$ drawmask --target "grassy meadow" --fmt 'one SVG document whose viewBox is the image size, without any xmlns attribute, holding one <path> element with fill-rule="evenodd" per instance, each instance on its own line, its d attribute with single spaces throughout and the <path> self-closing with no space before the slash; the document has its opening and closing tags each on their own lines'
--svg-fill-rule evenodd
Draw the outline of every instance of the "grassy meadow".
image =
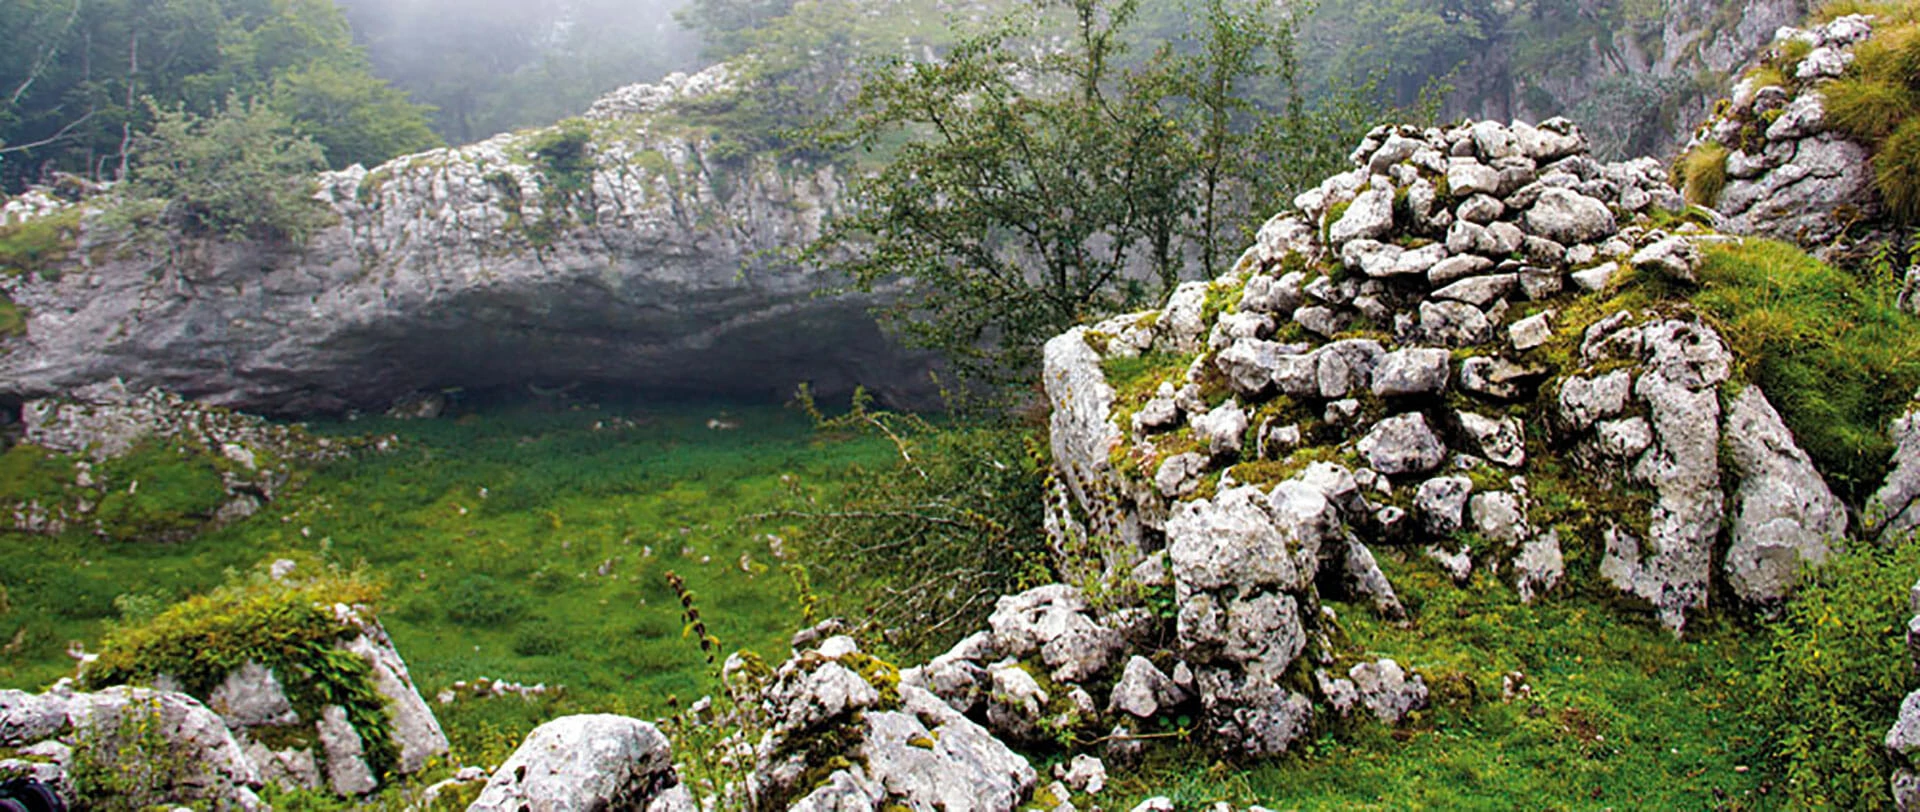
<svg viewBox="0 0 1920 812">
<path fill-rule="evenodd" d="M 535 702 L 510 697 L 435 707 L 456 743 L 455 762 L 496 763 L 538 720 L 576 710 L 618 710 L 652 718 L 710 691 L 712 671 L 695 638 L 684 635 L 680 606 L 666 579 L 669 570 L 685 578 L 712 633 L 727 650 L 746 646 L 778 659 L 799 620 L 778 523 L 741 521 L 742 517 L 791 505 L 795 488 L 828 492 L 854 466 L 890 465 L 892 449 L 884 440 L 818 433 L 804 414 L 776 406 L 717 403 L 504 405 L 425 421 L 370 419 L 311 426 L 318 434 L 396 434 L 400 440 L 389 454 L 368 453 L 320 468 L 297 490 L 250 518 L 180 544 L 113 542 L 74 532 L 57 539 L 0 533 L 0 579 L 6 599 L 0 635 L 11 641 L 0 661 L 0 686 L 36 690 L 73 671 L 68 641 L 95 647 L 112 622 L 145 617 L 276 557 L 291 556 L 367 571 L 385 587 L 383 621 L 428 699 L 455 682 L 479 677 L 566 688 Z M 737 424 L 732 430 L 707 427 L 714 418 Z"/>
</svg>

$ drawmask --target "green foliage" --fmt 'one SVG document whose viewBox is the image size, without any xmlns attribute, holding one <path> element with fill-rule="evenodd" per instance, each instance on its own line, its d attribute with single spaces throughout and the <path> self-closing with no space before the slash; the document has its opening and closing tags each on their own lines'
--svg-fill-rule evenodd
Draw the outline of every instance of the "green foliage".
<svg viewBox="0 0 1920 812">
<path fill-rule="evenodd" d="M 297 130 L 324 148 L 328 165 L 336 169 L 358 164 L 371 167 L 397 155 L 416 152 L 441 145 L 441 140 L 428 126 L 425 114 L 431 110 L 408 102 L 406 95 L 357 66 L 323 62 L 287 72 L 278 78 L 270 98 L 272 106 L 294 122 Z"/>
<path fill-rule="evenodd" d="M 332 151 L 339 166 L 354 161 L 373 162 L 415 145 L 425 111 L 407 102 L 369 74 L 366 57 L 354 47 L 344 15 L 330 0 L 204 0 L 158 3 L 135 0 L 13 0 L 0 7 L 0 31 L 8 31 L 9 43 L 0 59 L 0 188 L 16 190 L 57 170 L 97 179 L 124 178 L 137 136 L 149 132 L 160 109 L 215 117 L 232 96 L 244 100 L 274 100 Z"/>
<path fill-rule="evenodd" d="M 1416 550 L 1375 546 L 1375 555 L 1410 613 L 1406 624 L 1377 619 L 1367 603 L 1326 602 L 1339 618 L 1328 671 L 1338 676 L 1358 662 L 1388 657 L 1424 676 L 1431 705 L 1396 730 L 1367 719 L 1342 723 L 1327 716 L 1291 757 L 1260 763 L 1219 763 L 1209 751 L 1153 740 L 1141 767 L 1111 774 L 1102 807 L 1123 810 L 1152 795 L 1169 795 L 1182 809 L 1207 809 L 1216 802 L 1284 809 L 1693 809 L 1760 809 L 1781 807 L 1784 784 L 1767 752 L 1767 720 L 1749 712 L 1763 639 L 1736 626 L 1699 624 L 1681 642 L 1652 622 L 1626 618 L 1597 591 L 1574 590 L 1531 604 L 1521 603 L 1510 586 L 1481 568 L 1469 585 L 1459 588 Z M 1598 584 L 1597 563 L 1570 544 L 1568 581 L 1575 584 Z M 1502 700 L 1502 677 L 1522 673 L 1529 693 Z"/>
<path fill-rule="evenodd" d="M 566 201 L 588 190 L 595 167 L 593 156 L 593 135 L 590 123 L 583 119 L 572 117 L 537 135 L 527 148 L 534 154 L 537 165 L 543 170 L 545 182 L 550 194 L 556 194 Z"/>
<path fill-rule="evenodd" d="M 1716 142 L 1705 142 L 1685 153 L 1677 163 L 1675 173 L 1687 200 L 1694 205 L 1713 206 L 1727 183 L 1726 165 L 1730 150 Z"/>
<path fill-rule="evenodd" d="M 182 110 L 153 109 L 153 132 L 139 138 L 139 161 L 130 183 L 131 196 L 168 200 L 170 212 L 194 230 L 230 238 L 284 239 L 298 244 L 329 221 L 330 213 L 312 197 L 316 185 L 310 173 L 325 166 L 322 148 L 306 137 L 295 134 L 291 120 L 264 104 L 230 98 L 225 107 L 209 118 Z"/>
<path fill-rule="evenodd" d="M 1348 111 L 1322 116 L 1291 94 L 1291 13 L 1215 0 L 1201 12 L 1202 26 L 1143 60 L 1129 60 L 1136 1 L 1078 0 L 1059 9 L 1065 20 L 1048 22 L 1049 6 L 960 42 L 937 64 L 894 58 L 865 75 L 845 127 L 831 141 L 875 151 L 904 136 L 887 164 L 855 184 L 856 207 L 806 252 L 808 258 L 833 267 L 865 287 L 904 280 L 915 290 L 885 314 L 909 343 L 942 351 L 968 376 L 995 383 L 1026 380 L 1043 341 L 1076 323 L 1158 301 L 1186 273 L 1216 274 L 1242 238 L 1237 223 L 1295 178 L 1285 167 L 1324 161 L 1334 152 L 1323 139 L 1350 136 Z M 1061 47 L 1037 44 L 1062 27 L 1067 33 Z M 1277 81 L 1288 93 L 1260 95 Z"/>
<path fill-rule="evenodd" d="M 1906 595 L 1920 566 L 1920 543 L 1909 537 L 1891 548 L 1867 547 L 1832 557 L 1804 581 L 1782 619 L 1772 626 L 1772 647 L 1759 678 L 1758 711 L 1773 728 L 1777 748 L 1797 802 L 1809 807 L 1868 808 L 1885 806 L 1891 763 L 1881 742 L 1892 726 L 1912 675 L 1904 640 L 1905 625 L 1912 612 Z"/>
<path fill-rule="evenodd" d="M 60 213 L 8 226 L 0 226 L 0 273 L 9 274 L 39 273 L 44 276 L 57 275 L 59 266 L 73 250 L 79 235 L 82 213 L 77 207 Z"/>
<path fill-rule="evenodd" d="M 27 331 L 27 314 L 25 310 L 15 303 L 4 293 L 0 291 L 0 339 L 25 335 Z"/>
<path fill-rule="evenodd" d="M 797 491 L 791 506 L 763 518 L 797 521 L 797 538 L 832 610 L 870 622 L 890 644 L 911 655 L 940 651 L 984 621 L 996 598 L 1037 584 L 1025 583 L 1028 563 L 1048 560 L 1042 522 L 1045 471 L 1031 430 L 994 424 L 938 427 L 912 415 L 872 410 L 866 398 L 857 396 L 849 412 L 830 418 L 813 411 L 823 431 L 872 431 L 891 440 L 898 455 L 894 464 L 855 471 L 839 497 L 823 502 L 808 490 Z"/>
<path fill-rule="evenodd" d="M 373 687 L 369 662 L 334 645 L 360 634 L 359 628 L 334 616 L 334 604 L 354 605 L 371 614 L 380 596 L 379 588 L 365 575 L 332 571 L 277 580 L 257 569 L 249 578 L 229 582 L 207 594 L 192 597 L 141 624 L 116 627 L 104 638 L 99 658 L 82 669 L 81 681 L 90 688 L 148 682 L 163 674 L 174 676 L 187 692 L 205 700 L 238 667 L 254 661 L 272 670 L 285 686 L 296 711 L 305 719 L 318 719 L 324 706 L 340 705 L 363 742 L 368 763 L 378 777 L 386 774 L 397 758 L 383 697 Z"/>
<path fill-rule="evenodd" d="M 1858 505 L 1884 478 L 1892 448 L 1887 428 L 1920 382 L 1920 326 L 1893 306 L 1894 293 L 1885 282 L 1866 284 L 1852 275 L 1819 262 L 1790 245 L 1750 237 L 1738 244 L 1708 247 L 1699 272 L 1703 288 L 1692 298 L 1718 321 L 1748 381 L 1761 385 L 1794 435 L 1839 494 Z"/>
</svg>

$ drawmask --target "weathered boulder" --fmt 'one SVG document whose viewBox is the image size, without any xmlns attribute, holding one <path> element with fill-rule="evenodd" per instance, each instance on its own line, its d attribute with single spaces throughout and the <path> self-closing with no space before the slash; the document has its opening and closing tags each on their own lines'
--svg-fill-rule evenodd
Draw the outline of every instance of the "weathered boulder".
<svg viewBox="0 0 1920 812">
<path fill-rule="evenodd" d="M 468 807 L 469 812 L 556 812 L 593 809 L 644 809 L 679 782 L 672 765 L 670 742 L 652 725 L 640 720 L 608 713 L 560 717 L 537 727 L 491 777 L 477 800 Z"/>
<path fill-rule="evenodd" d="M 14 690 L 0 691 L 0 746 L 15 754 L 0 759 L 0 775 L 28 774 L 49 784 L 70 805 L 76 803 L 70 778 L 76 769 L 120 771 L 140 777 L 116 791 L 116 798 L 92 797 L 96 804 L 122 803 L 133 809 L 160 803 L 195 802 L 247 810 L 265 809 L 254 791 L 262 785 L 261 774 L 220 718 L 193 697 L 177 692 L 121 686 L 90 693 L 72 691 L 64 681 L 46 693 L 36 695 Z"/>
<path fill-rule="evenodd" d="M 1754 604 L 1777 604 L 1787 598 L 1802 568 L 1822 564 L 1833 547 L 1843 541 L 1848 526 L 1845 507 L 1833 494 L 1758 387 L 1749 385 L 1727 404 L 1723 441 L 1728 451 L 1731 473 L 1740 481 L 1732 496 L 1726 566 L 1730 584 L 1742 599 Z"/>
</svg>

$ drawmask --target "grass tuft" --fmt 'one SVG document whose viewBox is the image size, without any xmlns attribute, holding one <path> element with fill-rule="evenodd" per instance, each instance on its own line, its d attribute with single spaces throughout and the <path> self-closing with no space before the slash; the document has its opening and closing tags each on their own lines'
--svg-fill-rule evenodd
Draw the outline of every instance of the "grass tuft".
<svg viewBox="0 0 1920 812">
<path fill-rule="evenodd" d="M 1908 118 L 1882 144 L 1872 161 L 1875 175 L 1875 184 L 1891 216 L 1901 223 L 1920 222 L 1920 118 Z"/>
<path fill-rule="evenodd" d="M 1847 76 L 1828 83 L 1822 87 L 1828 119 L 1836 128 L 1858 141 L 1869 144 L 1877 143 L 1891 134 L 1898 125 L 1920 111 L 1920 100 L 1912 90 L 1901 84 L 1864 76 Z"/>
<path fill-rule="evenodd" d="M 1694 205 L 1711 206 L 1716 202 L 1727 182 L 1726 166 L 1729 150 L 1718 142 L 1706 142 L 1682 155 L 1675 168 L 1675 172 L 1681 183 L 1686 199 Z"/>
</svg>

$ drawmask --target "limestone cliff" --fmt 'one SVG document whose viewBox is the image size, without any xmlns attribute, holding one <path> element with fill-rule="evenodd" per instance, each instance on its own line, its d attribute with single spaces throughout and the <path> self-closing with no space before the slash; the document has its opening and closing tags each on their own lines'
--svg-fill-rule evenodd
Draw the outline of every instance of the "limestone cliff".
<svg viewBox="0 0 1920 812">
<path fill-rule="evenodd" d="M 355 167 L 321 176 L 318 196 L 337 220 L 303 245 L 211 241 L 170 234 L 129 240 L 90 216 L 69 259 L 42 273 L 0 277 L 0 291 L 27 312 L 25 335 L 0 340 L 0 396 L 30 399 L 119 378 L 136 390 L 157 386 L 206 402 L 278 414 L 378 407 L 414 390 L 591 381 L 645 389 L 785 395 L 801 380 L 830 391 L 865 382 L 904 397 L 925 379 L 921 364 L 890 347 L 866 312 L 869 296 L 819 296 L 836 282 L 772 256 L 811 240 L 842 194 L 842 178 L 830 168 L 753 156 L 716 158 L 712 131 L 678 114 L 674 101 L 725 91 L 724 68 L 612 93 L 582 121 L 399 158 L 371 170 Z M 573 164 L 551 158 L 557 145 L 585 156 Z"/>
</svg>

